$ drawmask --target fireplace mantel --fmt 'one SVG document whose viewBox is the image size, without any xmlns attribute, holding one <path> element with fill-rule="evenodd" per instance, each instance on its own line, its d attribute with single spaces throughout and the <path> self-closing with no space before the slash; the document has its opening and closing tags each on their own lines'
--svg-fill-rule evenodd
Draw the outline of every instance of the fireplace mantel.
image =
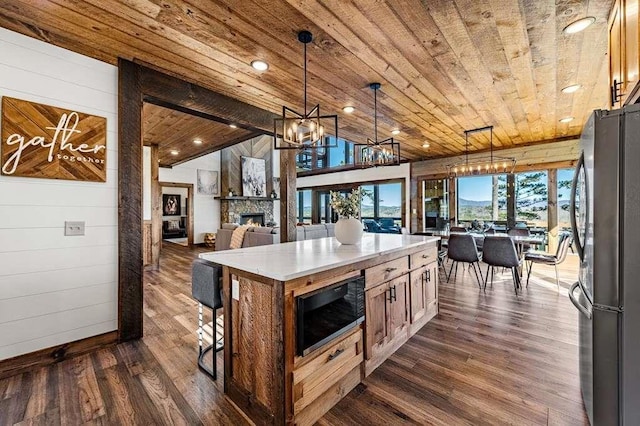
<svg viewBox="0 0 640 426">
<path fill-rule="evenodd" d="M 254 201 L 278 201 L 279 199 L 280 198 L 264 197 L 258 197 L 238 196 L 235 196 L 231 197 L 214 197 L 214 199 L 218 199 L 222 201 L 241 201 L 245 200 Z"/>
</svg>

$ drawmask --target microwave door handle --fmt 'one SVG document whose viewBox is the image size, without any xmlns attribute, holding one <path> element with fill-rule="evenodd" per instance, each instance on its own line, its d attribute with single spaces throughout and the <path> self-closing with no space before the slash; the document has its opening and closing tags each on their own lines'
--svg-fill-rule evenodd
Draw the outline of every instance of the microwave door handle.
<svg viewBox="0 0 640 426">
<path fill-rule="evenodd" d="M 576 218 L 576 204 L 575 206 L 577 188 L 579 176 L 581 169 L 584 169 L 584 152 L 582 152 L 577 164 L 572 183 L 570 195 L 570 219 L 573 237 L 580 261 L 584 261 L 584 246 L 585 242 L 580 240 Z M 587 202 L 586 194 L 582 194 L 583 200 L 580 202 Z M 589 226 L 586 222 L 583 226 Z M 589 190 L 586 187 L 585 185 L 585 190 Z M 584 207 L 588 209 L 588 206 Z"/>
<path fill-rule="evenodd" d="M 590 320 L 592 317 L 592 313 L 585 307 L 575 298 L 575 294 L 574 294 L 576 289 L 580 284 L 580 288 L 582 292 L 582 286 L 581 286 L 579 281 L 578 281 L 571 286 L 569 290 L 569 297 L 571 301 L 578 310 Z"/>
</svg>

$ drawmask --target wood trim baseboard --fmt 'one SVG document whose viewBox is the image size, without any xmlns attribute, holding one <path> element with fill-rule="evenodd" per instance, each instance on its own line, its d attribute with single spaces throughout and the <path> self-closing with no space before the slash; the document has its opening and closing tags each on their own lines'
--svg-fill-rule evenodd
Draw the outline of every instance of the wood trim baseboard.
<svg viewBox="0 0 640 426">
<path fill-rule="evenodd" d="M 114 331 L 59 345 L 0 361 L 0 380 L 15 375 L 19 374 L 66 360 L 81 355 L 100 349 L 115 345 L 118 340 L 118 331 Z"/>
</svg>

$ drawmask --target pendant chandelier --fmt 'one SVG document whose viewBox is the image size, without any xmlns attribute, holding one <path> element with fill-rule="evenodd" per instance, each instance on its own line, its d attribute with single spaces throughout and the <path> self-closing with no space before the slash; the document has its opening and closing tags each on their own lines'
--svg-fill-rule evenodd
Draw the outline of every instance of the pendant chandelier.
<svg viewBox="0 0 640 426">
<path fill-rule="evenodd" d="M 377 91 L 381 88 L 381 83 L 371 83 L 370 86 L 374 93 L 374 140 L 368 139 L 366 144 L 354 144 L 355 162 L 355 166 L 361 168 L 392 165 L 400 165 L 400 144 L 394 141 L 393 137 L 386 139 L 382 141 L 378 141 L 377 115 Z"/>
<path fill-rule="evenodd" d="M 512 157 L 504 157 L 494 156 L 493 151 L 493 126 L 488 126 L 464 131 L 465 137 L 465 161 L 452 164 L 447 165 L 448 172 L 448 176 L 452 178 L 456 177 L 471 176 L 486 174 L 509 173 L 513 173 L 516 163 L 516 159 Z M 489 139 L 490 143 L 490 157 L 477 157 L 471 161 L 469 159 L 469 134 L 490 131 Z"/>
<path fill-rule="evenodd" d="M 282 117 L 274 119 L 274 149 L 297 149 L 302 151 L 312 149 L 323 149 L 337 146 L 338 130 L 337 115 L 330 115 L 324 116 L 320 114 L 320 104 L 307 111 L 307 46 L 312 40 L 312 34 L 308 31 L 301 31 L 298 35 L 298 40 L 304 45 L 304 113 L 297 112 L 283 105 Z"/>
</svg>

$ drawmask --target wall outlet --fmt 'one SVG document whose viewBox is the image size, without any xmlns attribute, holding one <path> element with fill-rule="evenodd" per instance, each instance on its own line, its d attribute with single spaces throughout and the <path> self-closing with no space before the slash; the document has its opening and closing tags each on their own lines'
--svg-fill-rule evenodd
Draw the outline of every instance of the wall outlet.
<svg viewBox="0 0 640 426">
<path fill-rule="evenodd" d="M 65 221 L 65 236 L 81 236 L 85 235 L 85 221 Z"/>
</svg>

